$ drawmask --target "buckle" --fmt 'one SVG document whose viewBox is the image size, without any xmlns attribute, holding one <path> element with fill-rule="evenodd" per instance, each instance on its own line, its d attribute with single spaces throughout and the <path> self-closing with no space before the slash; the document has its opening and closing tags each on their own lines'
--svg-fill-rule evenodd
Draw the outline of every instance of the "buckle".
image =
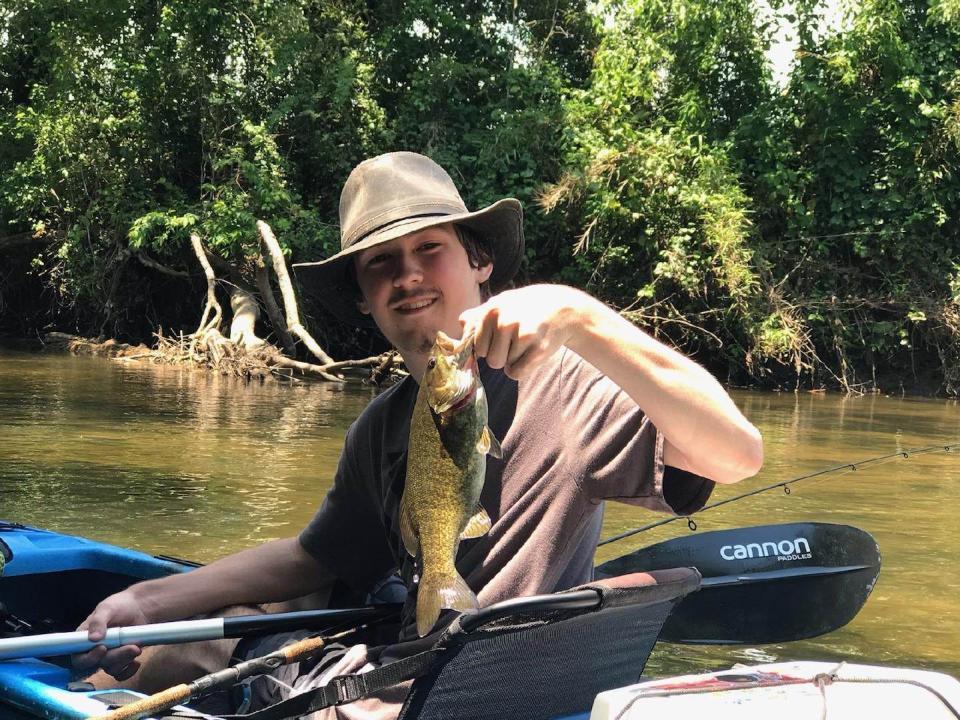
<svg viewBox="0 0 960 720">
<path fill-rule="evenodd" d="M 357 700 L 363 697 L 367 694 L 366 679 L 358 675 L 345 675 L 333 679 L 331 682 L 335 686 L 337 699 L 336 700 L 337 705 L 349 703 Z"/>
</svg>

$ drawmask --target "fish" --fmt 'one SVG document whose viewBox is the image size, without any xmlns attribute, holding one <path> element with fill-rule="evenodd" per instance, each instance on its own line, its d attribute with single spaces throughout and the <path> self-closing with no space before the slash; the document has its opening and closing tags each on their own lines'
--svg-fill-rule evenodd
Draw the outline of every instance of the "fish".
<svg viewBox="0 0 960 720">
<path fill-rule="evenodd" d="M 416 625 L 418 636 L 423 637 L 433 629 L 443 609 L 466 610 L 478 608 L 477 597 L 454 566 L 461 539 L 481 537 L 489 531 L 492 520 L 479 502 L 484 482 L 487 455 L 502 458 L 502 448 L 488 426 L 488 404 L 479 375 L 471 336 L 457 342 L 440 330 L 430 352 L 413 411 L 409 436 L 406 480 L 399 510 L 399 528 L 404 549 L 414 558 L 421 557 L 416 606 Z"/>
</svg>

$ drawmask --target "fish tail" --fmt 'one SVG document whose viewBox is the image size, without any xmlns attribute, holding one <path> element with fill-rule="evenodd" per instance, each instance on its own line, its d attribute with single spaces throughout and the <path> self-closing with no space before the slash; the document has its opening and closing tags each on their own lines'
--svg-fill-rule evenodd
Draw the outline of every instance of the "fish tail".
<svg viewBox="0 0 960 720">
<path fill-rule="evenodd" d="M 420 637 L 427 635 L 433 628 L 439 618 L 442 609 L 469 610 L 479 608 L 476 596 L 460 575 L 455 571 L 451 574 L 440 574 L 424 575 L 419 584 L 417 592 L 417 632 Z"/>
</svg>

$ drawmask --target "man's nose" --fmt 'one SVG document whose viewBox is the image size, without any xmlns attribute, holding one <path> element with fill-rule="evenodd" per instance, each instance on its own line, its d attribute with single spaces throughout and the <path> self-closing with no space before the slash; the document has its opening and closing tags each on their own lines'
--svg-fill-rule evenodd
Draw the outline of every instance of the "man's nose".
<svg viewBox="0 0 960 720">
<path fill-rule="evenodd" d="M 400 256 L 397 264 L 393 282 L 395 287 L 402 287 L 419 284 L 423 281 L 423 270 L 421 265 L 417 258 L 411 254 L 405 254 Z"/>
</svg>

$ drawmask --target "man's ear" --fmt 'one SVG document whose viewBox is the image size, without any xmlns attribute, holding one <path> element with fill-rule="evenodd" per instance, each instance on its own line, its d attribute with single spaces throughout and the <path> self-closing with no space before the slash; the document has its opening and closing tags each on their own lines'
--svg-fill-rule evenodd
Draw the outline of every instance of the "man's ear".
<svg viewBox="0 0 960 720">
<path fill-rule="evenodd" d="M 491 275 L 493 270 L 493 264 L 489 262 L 475 269 L 478 274 L 478 283 L 481 284 L 487 281 Z"/>
<path fill-rule="evenodd" d="M 361 313 L 365 315 L 369 315 L 370 311 L 369 306 L 365 298 L 361 297 L 361 299 L 357 301 L 357 308 Z"/>
</svg>

